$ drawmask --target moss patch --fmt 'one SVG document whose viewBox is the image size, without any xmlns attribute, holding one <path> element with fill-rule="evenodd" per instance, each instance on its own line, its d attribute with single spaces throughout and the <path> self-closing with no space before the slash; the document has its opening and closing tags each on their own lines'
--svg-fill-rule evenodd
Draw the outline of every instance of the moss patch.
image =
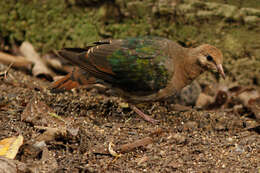
<svg viewBox="0 0 260 173">
<path fill-rule="evenodd" d="M 59 1 L 45 0 L 47 1 L 30 1 L 22 0 L 17 2 L 14 0 L 9 1 L 4 0 L 0 2 L 1 9 L 0 12 L 1 34 L 3 37 L 7 37 L 10 42 L 14 42 L 16 41 L 21 42 L 25 40 L 32 42 L 35 47 L 42 50 L 42 52 L 46 52 L 52 49 L 59 49 L 64 46 L 68 47 L 75 46 L 83 46 L 88 42 L 93 41 L 99 38 L 94 24 L 91 22 L 92 20 L 90 13 L 84 13 L 84 9 L 79 8 L 75 7 L 70 7 L 63 0 Z"/>
</svg>

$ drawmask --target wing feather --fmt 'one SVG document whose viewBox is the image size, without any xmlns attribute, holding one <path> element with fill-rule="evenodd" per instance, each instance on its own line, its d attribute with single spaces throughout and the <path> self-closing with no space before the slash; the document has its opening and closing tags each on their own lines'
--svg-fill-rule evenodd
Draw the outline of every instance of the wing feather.
<svg viewBox="0 0 260 173">
<path fill-rule="evenodd" d="M 165 67 L 165 61 L 169 61 L 170 56 L 166 50 L 168 50 L 168 44 L 165 44 L 166 39 L 150 39 L 130 38 L 132 39 L 118 40 L 113 40 L 102 42 L 102 41 L 94 43 L 95 45 L 86 49 L 79 53 L 80 49 L 76 51 L 65 50 L 59 51 L 60 55 L 64 57 L 96 77 L 116 85 L 129 91 L 151 91 L 158 90 L 165 87 L 171 75 Z"/>
</svg>

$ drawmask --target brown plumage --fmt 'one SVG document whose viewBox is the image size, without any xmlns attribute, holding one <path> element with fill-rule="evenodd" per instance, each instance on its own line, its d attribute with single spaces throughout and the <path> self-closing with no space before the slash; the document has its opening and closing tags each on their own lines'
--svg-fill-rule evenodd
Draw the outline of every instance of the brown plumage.
<svg viewBox="0 0 260 173">
<path fill-rule="evenodd" d="M 174 97 L 182 88 L 189 84 L 201 74 L 205 71 L 209 70 L 214 71 L 218 71 L 224 79 L 225 75 L 222 66 L 223 56 L 220 50 L 213 46 L 205 44 L 195 48 L 185 48 L 170 40 L 158 37 L 154 38 L 147 37 L 145 38 L 132 38 L 121 40 L 112 40 L 95 42 L 93 46 L 90 46 L 86 49 L 66 49 L 59 51 L 60 55 L 74 64 L 80 67 L 85 73 L 86 79 L 90 79 L 89 75 L 93 76 L 97 79 L 101 79 L 105 83 L 111 84 L 118 92 L 123 97 L 129 102 L 134 103 L 156 101 L 164 100 L 170 97 Z M 65 83 L 72 79 L 67 76 L 67 80 L 61 80 L 55 83 L 54 88 L 63 88 Z M 64 85 L 59 85 L 62 81 Z M 76 75 L 70 74 L 71 77 Z"/>
</svg>

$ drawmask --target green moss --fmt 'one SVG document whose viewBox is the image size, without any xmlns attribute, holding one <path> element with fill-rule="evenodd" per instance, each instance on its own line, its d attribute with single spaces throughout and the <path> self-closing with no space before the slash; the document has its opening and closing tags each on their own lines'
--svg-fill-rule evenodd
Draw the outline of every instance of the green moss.
<svg viewBox="0 0 260 173">
<path fill-rule="evenodd" d="M 83 9 L 77 8 L 69 8 L 64 0 L 56 1 L 49 0 L 43 1 L 30 1 L 22 0 L 17 2 L 13 0 L 2 0 L 0 3 L 1 8 L 0 13 L 0 19 L 1 27 L 0 31 L 3 37 L 8 37 L 11 42 L 17 41 L 21 42 L 25 40 L 30 41 L 37 49 L 41 49 L 43 53 L 49 51 L 52 49 L 59 49 L 65 46 L 81 46 L 86 45 L 87 42 L 93 41 L 99 38 L 95 27 L 89 15 L 84 13 Z"/>
<path fill-rule="evenodd" d="M 203 0 L 206 2 L 214 2 L 226 4 L 225 3 L 232 5 L 234 5 L 240 7 L 258 8 L 260 9 L 260 4 L 258 0 L 243 0 L 245 1 L 237 0 L 227 0 L 229 1 L 225 0 Z"/>
</svg>

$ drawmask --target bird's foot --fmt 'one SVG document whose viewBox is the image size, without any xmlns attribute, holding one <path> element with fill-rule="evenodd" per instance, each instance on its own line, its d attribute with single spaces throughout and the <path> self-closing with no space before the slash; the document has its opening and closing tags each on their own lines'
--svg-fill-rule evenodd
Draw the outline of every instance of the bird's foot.
<svg viewBox="0 0 260 173">
<path fill-rule="evenodd" d="M 152 118 L 148 115 L 144 113 L 139 109 L 135 106 L 131 106 L 132 110 L 135 112 L 145 120 L 153 124 L 155 124 L 159 122 L 159 120 L 156 120 Z"/>
</svg>

